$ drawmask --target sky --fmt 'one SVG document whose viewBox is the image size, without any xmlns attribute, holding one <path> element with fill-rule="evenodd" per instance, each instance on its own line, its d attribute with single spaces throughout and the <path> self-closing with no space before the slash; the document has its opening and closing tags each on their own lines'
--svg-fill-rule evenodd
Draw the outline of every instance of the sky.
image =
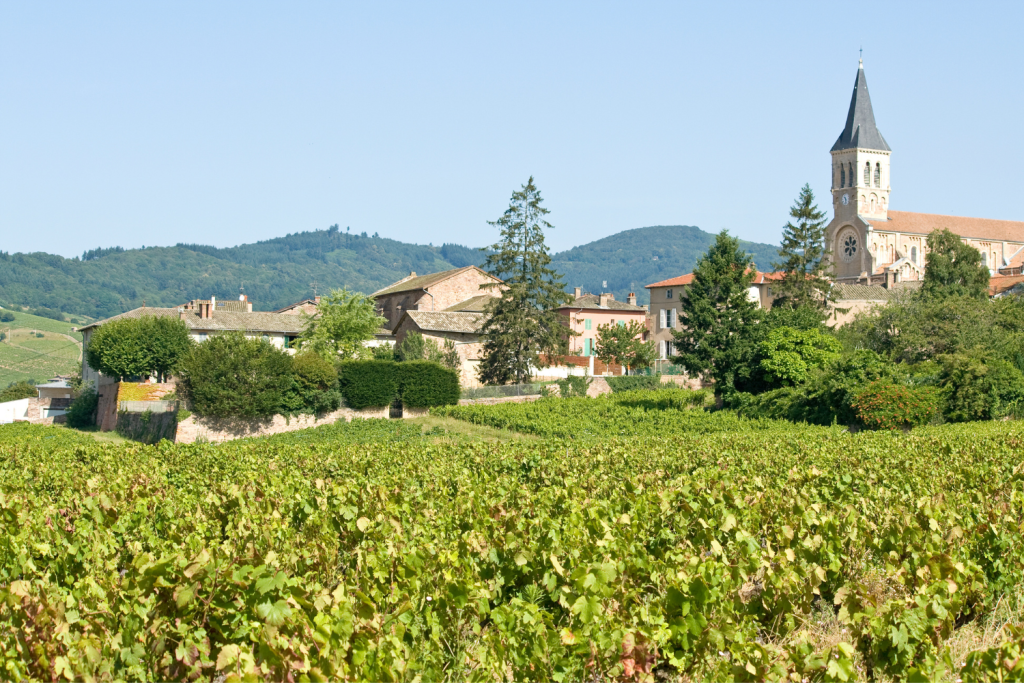
<svg viewBox="0 0 1024 683">
<path fill-rule="evenodd" d="M 548 246 L 559 251 L 628 229 L 652 225 L 694 225 L 714 233 L 724 228 L 746 240 L 777 243 L 799 189 L 809 182 L 822 208 L 831 215 L 829 150 L 845 123 L 861 47 L 877 124 L 893 151 L 891 209 L 1022 221 L 1024 57 L 1018 33 L 1024 22 L 1024 3 L 561 3 L 123 2 L 0 2 L 0 250 L 76 255 L 95 247 L 204 243 L 224 247 L 337 225 L 408 242 L 481 246 L 497 240 L 492 221 L 506 210 L 511 194 L 533 175 L 551 212 Z"/>
</svg>

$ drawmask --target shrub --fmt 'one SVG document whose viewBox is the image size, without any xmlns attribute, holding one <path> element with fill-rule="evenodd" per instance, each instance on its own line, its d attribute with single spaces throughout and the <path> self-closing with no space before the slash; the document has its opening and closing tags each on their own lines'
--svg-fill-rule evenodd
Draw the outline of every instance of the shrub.
<svg viewBox="0 0 1024 683">
<path fill-rule="evenodd" d="M 122 318 L 105 323 L 93 333 L 86 351 L 89 365 L 107 376 L 123 379 L 130 377 L 156 375 L 162 380 L 176 372 L 182 360 L 194 344 L 189 335 L 188 326 L 182 321 L 174 318 L 147 316 L 139 318 Z"/>
<path fill-rule="evenodd" d="M 774 385 L 791 386 L 800 384 L 805 380 L 810 369 L 824 367 L 839 358 L 842 344 L 828 333 L 818 329 L 800 330 L 789 327 L 779 327 L 771 331 L 759 347 L 761 357 L 760 368 L 764 373 L 766 382 Z"/>
<path fill-rule="evenodd" d="M 1009 413 L 1017 414 L 1019 407 L 1024 401 L 1024 375 L 1014 365 L 981 352 L 966 354 L 953 354 L 943 357 L 939 381 L 945 392 L 945 416 L 949 421 L 958 422 L 991 419 L 1001 417 Z"/>
<path fill-rule="evenodd" d="M 15 318 L 14 314 L 8 311 L 0 312 L 0 322 L 14 322 Z"/>
<path fill-rule="evenodd" d="M 575 375 L 556 381 L 560 390 L 561 398 L 579 397 L 583 397 L 587 395 L 587 391 L 592 380 L 589 376 L 583 376 Z"/>
<path fill-rule="evenodd" d="M 402 342 L 395 347 L 395 356 L 398 361 L 405 361 L 422 360 L 426 351 L 426 341 L 422 334 L 415 331 L 407 333 Z"/>
<path fill-rule="evenodd" d="M 0 392 L 0 403 L 4 402 L 17 400 L 25 398 L 33 398 L 38 395 L 38 391 L 32 383 L 25 381 L 20 381 L 15 383 L 11 383 L 8 387 Z"/>
<path fill-rule="evenodd" d="M 339 387 L 347 406 L 357 410 L 370 407 L 383 407 L 391 404 L 398 392 L 395 369 L 396 365 L 393 361 L 373 360 L 350 360 L 339 363 Z"/>
<path fill-rule="evenodd" d="M 259 417 L 272 415 L 280 411 L 293 381 L 291 370 L 292 359 L 288 354 L 262 339 L 249 339 L 238 331 L 210 337 L 204 344 L 195 345 L 183 360 L 180 375 L 179 392 L 184 395 L 194 411 L 201 416 L 228 417 Z"/>
<path fill-rule="evenodd" d="M 338 373 L 334 366 L 320 355 L 309 350 L 293 356 L 292 363 L 293 385 L 286 402 L 289 412 L 305 412 L 320 414 L 337 409 L 341 402 L 341 395 L 337 387 Z"/>
<path fill-rule="evenodd" d="M 83 428 L 91 426 L 95 424 L 96 412 L 98 405 L 98 395 L 90 386 L 81 391 L 72 403 L 66 413 L 66 419 L 68 426 L 75 428 Z"/>
<path fill-rule="evenodd" d="M 661 377 L 660 373 L 652 375 L 635 375 L 616 377 L 607 377 L 606 380 L 613 392 L 616 393 L 624 391 L 645 390 L 657 390 L 662 388 Z"/>
<path fill-rule="evenodd" d="M 860 424 L 869 429 L 887 429 L 892 430 L 922 425 L 930 421 L 938 413 L 941 396 L 940 392 L 934 387 L 911 388 L 883 380 L 872 383 L 858 393 L 852 404 Z"/>
<path fill-rule="evenodd" d="M 430 361 L 407 361 L 397 365 L 396 370 L 400 397 L 404 406 L 419 408 L 457 404 L 460 397 L 460 389 L 458 375 L 455 371 Z"/>
</svg>

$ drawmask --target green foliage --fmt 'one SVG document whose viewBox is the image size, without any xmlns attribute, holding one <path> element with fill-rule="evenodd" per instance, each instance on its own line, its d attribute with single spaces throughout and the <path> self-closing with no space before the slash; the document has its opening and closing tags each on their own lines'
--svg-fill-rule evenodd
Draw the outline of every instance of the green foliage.
<svg viewBox="0 0 1024 683">
<path fill-rule="evenodd" d="M 540 409 L 561 411 L 562 428 L 575 437 L 592 425 L 607 431 L 602 406 L 651 413 L 637 434 L 576 443 L 571 440 L 484 445 L 448 439 L 425 443 L 407 424 L 367 421 L 219 445 L 100 445 L 70 430 L 24 425 L 0 425 L 0 510 L 6 530 L 0 561 L 0 666 L 10 680 L 235 680 L 633 680 L 918 680 L 1013 680 L 1020 675 L 1021 630 L 1003 628 L 1002 642 L 967 655 L 963 671 L 953 670 L 943 654 L 954 627 L 989 615 L 1002 593 L 1024 581 L 1023 487 L 1019 471 L 1024 426 L 1018 423 L 928 426 L 911 434 L 861 433 L 764 421 L 672 407 L 674 392 L 638 392 L 633 398 L 548 400 Z M 834 605 L 844 628 L 824 643 L 809 639 L 815 608 Z"/>
<path fill-rule="evenodd" d="M 661 381 L 661 376 L 659 372 L 652 375 L 631 375 L 615 377 L 613 376 L 605 378 L 611 389 L 616 393 L 626 391 L 649 390 L 658 390 L 664 387 Z"/>
<path fill-rule="evenodd" d="M 314 352 L 305 351 L 292 356 L 291 371 L 293 378 L 292 388 L 285 399 L 286 412 L 321 414 L 335 410 L 340 406 L 342 398 L 338 386 L 338 373 L 333 364 Z"/>
<path fill-rule="evenodd" d="M 10 384 L 7 388 L 0 390 L 0 403 L 17 400 L 25 398 L 34 398 L 38 396 L 38 392 L 34 384 L 24 381 Z"/>
<path fill-rule="evenodd" d="M 392 361 L 397 360 L 397 356 L 395 346 L 391 344 L 382 344 L 371 347 L 371 355 L 374 360 L 381 360 Z"/>
<path fill-rule="evenodd" d="M 339 385 L 347 407 L 357 410 L 373 407 L 382 407 L 390 405 L 398 394 L 396 363 L 392 361 L 372 360 L 361 360 L 359 361 L 345 361 L 339 364 Z"/>
<path fill-rule="evenodd" d="M 15 317 L 13 313 L 9 311 L 2 311 L 0 314 L 0 322 L 15 322 Z"/>
<path fill-rule="evenodd" d="M 375 334 L 386 325 L 386 320 L 376 312 L 375 302 L 371 297 L 341 289 L 336 289 L 320 299 L 315 316 L 307 317 L 304 331 L 297 341 L 299 348 L 317 353 L 328 359 L 339 357 L 346 359 L 362 358 L 370 354 L 362 342 L 374 339 Z"/>
<path fill-rule="evenodd" d="M 545 243 L 544 231 L 554 228 L 544 217 L 550 211 L 542 206 L 542 198 L 531 176 L 521 190 L 513 193 L 509 207 L 499 219 L 490 223 L 499 229 L 500 241 L 494 244 L 486 260 L 486 271 L 505 282 L 500 297 L 493 298 L 486 308 L 482 334 L 484 339 L 483 354 L 478 371 L 481 381 L 486 384 L 524 383 L 529 381 L 533 368 L 546 367 L 541 355 L 554 356 L 563 355 L 567 352 L 569 328 L 563 324 L 556 308 L 569 299 L 557 272 L 550 268 L 549 250 Z"/>
<path fill-rule="evenodd" d="M 449 368 L 444 367 L 432 361 L 420 360 L 422 361 L 406 361 L 398 364 L 395 369 L 398 386 L 398 394 L 404 406 L 419 408 L 457 404 L 460 397 L 460 387 L 458 374 Z"/>
<path fill-rule="evenodd" d="M 292 358 L 284 351 L 261 339 L 249 339 L 239 332 L 231 332 L 213 336 L 201 344 L 194 345 L 182 362 L 178 390 L 186 399 L 192 410 L 200 416 L 249 418 L 254 417 L 265 417 L 279 413 L 285 405 L 286 395 L 292 385 Z"/>
<path fill-rule="evenodd" d="M 963 242 L 959 236 L 946 229 L 933 231 L 927 238 L 928 252 L 926 256 L 926 267 L 921 292 L 926 296 L 940 299 L 952 296 L 962 296 L 978 299 L 987 299 L 990 271 L 982 264 L 980 252 L 975 248 Z"/>
<path fill-rule="evenodd" d="M 1018 411 L 1024 404 L 1024 374 L 1010 363 L 987 354 L 975 352 L 954 354 L 943 357 L 940 378 L 941 385 L 945 391 L 945 418 L 951 421 L 958 422 L 993 419 Z"/>
<path fill-rule="evenodd" d="M 416 331 L 411 331 L 406 334 L 401 343 L 396 345 L 394 353 L 395 359 L 399 361 L 422 360 L 425 358 L 426 341 L 422 334 Z"/>
<path fill-rule="evenodd" d="M 742 252 L 738 241 L 723 230 L 717 237 L 716 242 L 700 260 L 693 273 L 693 280 L 681 302 L 680 330 L 672 330 L 678 355 L 671 360 L 693 376 L 711 377 L 714 381 L 716 395 L 734 392 L 737 382 L 751 373 L 756 346 L 754 339 L 757 325 L 763 314 L 748 296 L 748 290 L 753 278 L 752 263 L 748 254 Z"/>
<path fill-rule="evenodd" d="M 571 375 L 565 378 L 557 380 L 556 383 L 559 387 L 559 394 L 561 398 L 585 397 L 592 381 L 591 377 L 583 375 Z"/>
<path fill-rule="evenodd" d="M 804 185 L 795 204 L 790 208 L 790 215 L 797 223 L 789 222 L 783 229 L 782 245 L 779 251 L 779 262 L 771 264 L 774 269 L 784 271 L 783 279 L 775 285 L 778 291 L 773 306 L 788 307 L 808 306 L 824 309 L 830 298 L 831 282 L 828 262 L 826 258 L 825 237 L 827 223 L 825 214 L 815 205 L 813 193 L 809 185 Z"/>
<path fill-rule="evenodd" d="M 119 318 L 103 324 L 92 333 L 87 351 L 88 363 L 93 368 L 108 376 L 122 380 L 132 377 L 145 377 L 156 375 L 161 382 L 177 371 L 183 359 L 194 345 L 190 337 L 187 325 L 179 319 L 146 315 L 138 318 Z"/>
<path fill-rule="evenodd" d="M 80 391 L 66 412 L 66 421 L 68 426 L 74 428 L 84 428 L 95 425 L 97 406 L 98 408 L 98 393 L 90 386 L 88 386 Z"/>
<path fill-rule="evenodd" d="M 926 424 L 940 411 L 941 395 L 935 387 L 923 387 L 913 388 L 886 381 L 876 381 L 861 390 L 854 399 L 852 405 L 860 424 L 869 429 L 884 429 L 891 430 L 914 427 Z"/>
<path fill-rule="evenodd" d="M 631 369 L 643 369 L 651 366 L 657 355 L 654 341 L 643 342 L 643 335 L 647 330 L 644 324 L 634 321 L 629 321 L 625 325 L 609 324 L 598 326 L 595 354 L 602 362 L 609 364 L 619 364 Z"/>
<path fill-rule="evenodd" d="M 759 348 L 761 358 L 760 365 L 770 383 L 792 386 L 800 384 L 806 379 L 810 370 L 823 367 L 838 359 L 842 348 L 840 343 L 831 335 L 818 329 L 800 330 L 788 327 L 778 327 L 770 332 Z"/>
</svg>

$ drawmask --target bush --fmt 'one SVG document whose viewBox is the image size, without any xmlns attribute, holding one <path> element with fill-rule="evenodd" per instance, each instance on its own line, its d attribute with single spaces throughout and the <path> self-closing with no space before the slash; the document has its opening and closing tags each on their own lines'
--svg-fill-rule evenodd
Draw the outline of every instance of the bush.
<svg viewBox="0 0 1024 683">
<path fill-rule="evenodd" d="M 399 391 L 396 379 L 396 363 L 392 361 L 376 360 L 350 360 L 339 363 L 339 385 L 341 393 L 348 407 L 357 410 L 370 407 L 381 407 L 390 405 Z"/>
<path fill-rule="evenodd" d="M 923 425 L 930 421 L 938 412 L 941 399 L 941 393 L 934 387 L 912 388 L 881 380 L 872 383 L 858 393 L 852 404 L 860 424 L 869 429 L 887 429 L 892 430 Z"/>
<path fill-rule="evenodd" d="M 460 388 L 458 375 L 455 371 L 430 361 L 407 361 L 399 364 L 396 369 L 400 397 L 404 406 L 419 408 L 457 404 L 460 397 Z"/>
<path fill-rule="evenodd" d="M 589 376 L 583 376 L 575 375 L 556 381 L 560 390 L 560 395 L 563 398 L 578 397 L 585 397 L 590 384 L 592 380 Z"/>
<path fill-rule="evenodd" d="M 794 386 L 804 382 L 809 370 L 826 366 L 839 358 L 842 345 L 830 334 L 818 329 L 800 330 L 789 327 L 779 327 L 771 331 L 759 347 L 759 353 L 761 357 L 760 368 L 764 373 L 766 382 L 778 386 Z"/>
<path fill-rule="evenodd" d="M 0 392 L 0 403 L 4 402 L 37 397 L 38 392 L 33 383 L 25 381 L 12 383 L 5 389 Z"/>
<path fill-rule="evenodd" d="M 16 320 L 14 314 L 8 311 L 0 312 L 0 322 L 12 322 Z"/>
<path fill-rule="evenodd" d="M 66 413 L 67 425 L 73 428 L 83 428 L 95 425 L 96 412 L 98 405 L 98 394 L 90 387 L 86 387 L 74 400 Z"/>
<path fill-rule="evenodd" d="M 940 383 L 945 392 L 945 417 L 950 421 L 957 422 L 992 419 L 1002 417 L 1009 413 L 1018 414 L 1020 404 L 1024 404 L 1024 375 L 1014 365 L 981 352 L 966 354 L 953 354 L 943 357 L 940 375 Z"/>
<path fill-rule="evenodd" d="M 288 412 L 320 414 L 336 410 L 341 402 L 341 395 L 337 387 L 338 373 L 332 364 L 321 356 L 311 351 L 298 353 L 292 360 L 293 385 L 286 400 Z"/>
<path fill-rule="evenodd" d="M 635 375 L 616 377 L 607 377 L 606 380 L 613 392 L 616 393 L 624 391 L 645 390 L 657 390 L 662 388 L 661 377 L 660 372 L 653 375 Z"/>
<path fill-rule="evenodd" d="M 191 405 L 192 410 L 202 416 L 227 417 L 260 417 L 272 415 L 280 411 L 293 381 L 291 371 L 292 359 L 286 352 L 261 339 L 249 339 L 239 332 L 232 332 L 212 337 L 204 343 L 194 346 L 183 360 L 180 375 L 179 391 Z"/>
</svg>

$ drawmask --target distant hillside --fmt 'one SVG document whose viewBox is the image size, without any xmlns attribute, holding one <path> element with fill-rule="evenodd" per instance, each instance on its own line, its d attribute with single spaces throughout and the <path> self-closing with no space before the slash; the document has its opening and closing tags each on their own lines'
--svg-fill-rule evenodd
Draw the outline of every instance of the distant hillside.
<svg viewBox="0 0 1024 683">
<path fill-rule="evenodd" d="M 13 312 L 14 321 L 0 321 L 0 376 L 0 390 L 17 381 L 28 380 L 43 382 L 56 375 L 70 375 L 80 369 L 82 335 L 72 331 L 72 324 L 20 312 Z"/>
<path fill-rule="evenodd" d="M 715 240 L 715 235 L 691 226 L 654 226 L 623 231 L 602 239 L 552 255 L 553 265 L 563 276 L 569 290 L 577 286 L 592 293 L 612 291 L 618 300 L 624 300 L 630 291 L 636 292 L 639 304 L 649 303 L 648 291 L 644 289 L 646 285 L 691 272 L 698 259 Z M 741 241 L 742 248 L 750 252 L 759 270 L 771 270 L 771 262 L 778 259 L 777 246 Z"/>
<path fill-rule="evenodd" d="M 82 258 L 69 259 L 45 253 L 11 254 L 0 252 L 0 304 L 26 306 L 55 318 L 67 313 L 101 319 L 143 305 L 165 307 L 179 305 L 195 298 L 236 298 L 241 285 L 257 310 L 274 310 L 311 296 L 314 280 L 320 293 L 343 286 L 369 294 L 415 271 L 422 274 L 484 262 L 480 250 L 450 243 L 436 247 L 341 231 L 336 226 L 326 230 L 296 233 L 265 241 L 228 248 L 192 244 L 127 250 L 116 247 L 87 251 Z M 555 267 L 563 274 L 568 288 L 579 286 L 592 293 L 610 289 L 622 300 L 632 289 L 643 303 L 648 300 L 644 285 L 688 272 L 714 239 L 712 234 L 687 226 L 658 226 L 630 230 L 553 255 Z M 760 268 L 767 269 L 775 255 L 775 246 L 744 242 Z"/>
</svg>

